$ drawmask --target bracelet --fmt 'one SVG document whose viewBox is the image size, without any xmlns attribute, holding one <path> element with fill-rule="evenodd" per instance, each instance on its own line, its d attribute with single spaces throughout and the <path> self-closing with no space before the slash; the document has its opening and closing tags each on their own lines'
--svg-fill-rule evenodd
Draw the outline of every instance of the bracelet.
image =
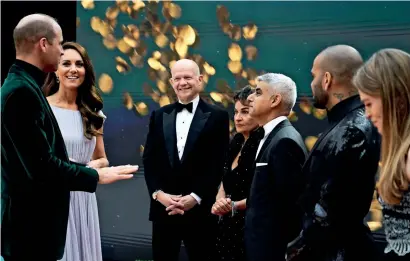
<svg viewBox="0 0 410 261">
<path fill-rule="evenodd" d="M 231 212 L 232 218 L 236 213 L 235 201 L 231 201 Z"/>
</svg>

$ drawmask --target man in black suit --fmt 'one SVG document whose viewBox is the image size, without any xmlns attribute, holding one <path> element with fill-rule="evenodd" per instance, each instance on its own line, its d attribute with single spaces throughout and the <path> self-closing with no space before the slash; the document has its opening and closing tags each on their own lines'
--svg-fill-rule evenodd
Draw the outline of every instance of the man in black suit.
<svg viewBox="0 0 410 261">
<path fill-rule="evenodd" d="M 214 244 L 215 217 L 211 215 L 211 207 L 214 201 L 222 175 L 225 156 L 229 141 L 229 117 L 227 112 L 215 106 L 205 103 L 199 96 L 203 78 L 196 63 L 187 59 L 183 59 L 176 62 L 171 69 L 172 77 L 170 81 L 179 101 L 156 110 L 151 114 L 148 134 L 143 157 L 146 182 L 151 200 L 149 217 L 153 224 L 153 237 L 152 242 L 154 261 L 160 261 L 164 260 L 169 261 L 178 260 L 181 243 L 183 241 L 190 260 L 206 260 Z"/>
<path fill-rule="evenodd" d="M 249 96 L 251 116 L 255 118 L 263 129 L 264 133 L 257 152 L 255 172 L 251 187 L 250 196 L 248 200 L 245 230 L 245 239 L 247 256 L 249 261 L 277 261 L 285 259 L 287 243 L 299 233 L 300 215 L 296 208 L 296 202 L 303 188 L 303 181 L 301 170 L 307 154 L 303 139 L 287 118 L 296 102 L 297 91 L 295 83 L 288 77 L 282 74 L 268 73 L 257 78 L 258 82 L 255 92 Z"/>
<path fill-rule="evenodd" d="M 325 49 L 314 60 L 312 70 L 313 79 L 311 85 L 314 98 L 314 106 L 321 109 L 327 109 L 329 127 L 320 135 L 311 152 L 303 168 L 304 176 L 307 180 L 307 186 L 300 203 L 304 213 L 303 229 L 298 239 L 290 244 L 288 260 L 308 261 L 313 260 L 317 261 L 338 260 L 350 261 L 375 260 L 376 254 L 370 230 L 363 221 L 369 210 L 375 187 L 375 177 L 378 167 L 380 138 L 376 130 L 366 118 L 365 109 L 355 88 L 352 83 L 352 78 L 357 69 L 364 63 L 358 51 L 351 46 L 343 45 L 336 45 Z"/>
</svg>

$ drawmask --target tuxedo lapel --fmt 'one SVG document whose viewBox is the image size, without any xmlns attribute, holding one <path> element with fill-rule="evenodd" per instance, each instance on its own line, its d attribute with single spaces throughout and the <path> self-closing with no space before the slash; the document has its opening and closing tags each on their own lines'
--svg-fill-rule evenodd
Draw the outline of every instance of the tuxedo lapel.
<svg viewBox="0 0 410 261">
<path fill-rule="evenodd" d="M 289 121 L 287 119 L 282 121 L 271 131 L 271 132 L 268 136 L 264 143 L 263 144 L 261 150 L 260 150 L 256 160 L 255 162 L 259 162 L 260 158 L 264 152 L 271 142 L 271 141 L 275 135 L 276 135 L 279 130 L 285 127 L 290 125 Z"/>
<path fill-rule="evenodd" d="M 174 161 L 176 141 L 176 113 L 175 106 L 170 113 L 164 112 L 163 117 L 163 131 L 165 140 L 166 148 L 168 152 L 169 160 L 172 167 L 174 167 Z"/>
<path fill-rule="evenodd" d="M 193 148 L 195 143 L 204 127 L 211 113 L 209 112 L 204 112 L 203 109 L 203 102 L 204 101 L 200 100 L 194 116 L 191 124 L 190 127 L 186 143 L 181 161 L 182 162 L 184 161 L 186 157 L 190 152 Z"/>
</svg>

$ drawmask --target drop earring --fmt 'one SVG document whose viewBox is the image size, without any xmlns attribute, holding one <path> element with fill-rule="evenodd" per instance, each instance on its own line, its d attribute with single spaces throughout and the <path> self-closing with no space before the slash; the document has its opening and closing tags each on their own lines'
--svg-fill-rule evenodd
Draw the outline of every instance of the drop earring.
<svg viewBox="0 0 410 261">
<path fill-rule="evenodd" d="M 59 78 L 60 77 L 56 76 L 56 83 L 59 84 L 60 83 Z"/>
</svg>

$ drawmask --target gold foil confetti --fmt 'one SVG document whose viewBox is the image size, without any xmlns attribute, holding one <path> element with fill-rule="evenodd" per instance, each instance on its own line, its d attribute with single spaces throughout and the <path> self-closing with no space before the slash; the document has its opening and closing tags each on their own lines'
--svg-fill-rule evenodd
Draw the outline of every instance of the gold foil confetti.
<svg viewBox="0 0 410 261">
<path fill-rule="evenodd" d="M 106 11 L 106 18 L 110 20 L 112 20 L 116 19 L 120 11 L 118 6 L 111 6 L 113 7 L 108 7 Z"/>
<path fill-rule="evenodd" d="M 299 103 L 299 106 L 302 111 L 307 114 L 311 114 L 312 112 L 313 107 L 311 103 L 307 97 L 302 97 Z"/>
<path fill-rule="evenodd" d="M 93 9 L 95 8 L 94 1 L 92 0 L 83 0 L 81 1 L 81 5 L 82 5 L 84 9 Z"/>
<path fill-rule="evenodd" d="M 307 138 L 306 136 L 305 143 L 305 144 L 309 152 L 312 149 L 318 138 L 314 136 L 308 136 Z"/>
<path fill-rule="evenodd" d="M 100 75 L 98 82 L 98 86 L 102 92 L 106 94 L 111 92 L 113 88 L 113 81 L 111 77 L 108 74 L 104 73 Z"/>
<path fill-rule="evenodd" d="M 246 40 L 253 40 L 255 37 L 258 30 L 258 28 L 255 24 L 251 23 L 244 27 L 243 28 L 243 35 Z"/>
<path fill-rule="evenodd" d="M 229 61 L 228 64 L 228 68 L 232 73 L 236 74 L 241 73 L 242 69 L 242 65 L 240 61 Z"/>
<path fill-rule="evenodd" d="M 242 52 L 241 48 L 238 44 L 234 43 L 232 43 L 229 48 L 228 51 L 228 55 L 231 61 L 237 62 L 241 61 L 242 57 Z"/>
<path fill-rule="evenodd" d="M 122 58 L 118 56 L 116 58 L 116 63 L 117 63 L 116 67 L 117 71 L 123 74 L 128 73 L 131 69 L 131 68 L 126 61 Z"/>
<path fill-rule="evenodd" d="M 323 109 L 321 109 L 313 108 L 313 113 L 314 117 L 315 117 L 320 120 L 324 119 L 324 117 L 325 119 L 327 115 L 327 111 Z"/>
<path fill-rule="evenodd" d="M 255 46 L 249 45 L 245 47 L 246 57 L 247 55 L 247 60 L 251 61 L 256 59 L 257 55 L 257 48 Z"/>
<path fill-rule="evenodd" d="M 134 109 L 133 108 L 134 106 L 132 97 L 131 97 L 130 93 L 126 92 L 123 95 L 123 103 L 128 110 Z"/>
<path fill-rule="evenodd" d="M 149 111 L 148 112 L 148 107 L 144 102 L 140 102 L 134 105 L 136 110 L 139 115 L 144 116 L 148 115 Z"/>
</svg>

